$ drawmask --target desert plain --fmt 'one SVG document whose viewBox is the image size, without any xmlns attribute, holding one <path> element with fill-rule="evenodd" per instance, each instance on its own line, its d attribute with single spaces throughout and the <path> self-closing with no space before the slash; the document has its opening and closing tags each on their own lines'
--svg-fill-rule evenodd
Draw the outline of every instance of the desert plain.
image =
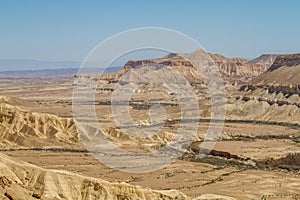
<svg viewBox="0 0 300 200">
<path fill-rule="evenodd" d="M 116 72 L 102 75 L 93 74 L 41 75 L 0 74 L 0 160 L 0 199 L 7 199 L 216 199 L 291 200 L 300 199 L 300 55 L 265 55 L 253 60 L 237 58 L 226 58 L 220 55 L 210 54 L 223 79 L 226 91 L 226 114 L 221 132 L 216 143 L 204 158 L 198 156 L 207 131 L 211 125 L 211 106 L 205 81 L 195 71 L 192 64 L 183 60 L 181 54 L 172 53 L 164 57 L 151 60 L 128 61 L 123 68 Z M 91 102 L 95 107 L 98 122 L 109 140 L 129 152 L 152 152 L 172 141 L 180 125 L 192 124 L 197 127 L 197 135 L 186 148 L 185 152 L 170 164 L 153 171 L 142 173 L 130 173 L 109 167 L 99 161 L 86 147 L 78 133 L 73 117 L 74 87 L 78 86 L 78 80 L 95 80 L 95 101 Z M 155 136 L 135 139 L 132 135 L 127 135 L 123 130 L 132 131 L 131 127 L 121 127 L 116 123 L 112 110 L 112 95 L 123 75 L 129 71 L 133 73 L 122 85 L 138 83 L 137 76 L 140 72 L 139 68 L 159 64 L 166 65 L 154 69 L 149 80 L 163 80 L 162 74 L 169 74 L 169 69 L 176 70 L 188 80 L 196 92 L 199 105 L 199 116 L 189 116 L 188 120 L 180 121 L 180 106 L 176 100 L 176 94 L 166 90 L 162 85 L 140 84 L 139 89 L 132 92 L 129 103 L 127 107 L 131 117 L 137 127 L 150 127 L 162 124 L 160 131 Z M 150 121 L 149 108 L 155 104 L 159 104 L 165 108 L 167 120 L 163 122 Z M 171 81 L 181 84 L 175 77 Z"/>
</svg>

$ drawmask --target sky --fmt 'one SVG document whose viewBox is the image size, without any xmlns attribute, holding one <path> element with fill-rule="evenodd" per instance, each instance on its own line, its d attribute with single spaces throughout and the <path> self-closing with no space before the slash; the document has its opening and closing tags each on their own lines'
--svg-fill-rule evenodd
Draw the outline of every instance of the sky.
<svg viewBox="0 0 300 200">
<path fill-rule="evenodd" d="M 227 57 L 235 57 L 254 58 L 264 53 L 299 53 L 300 41 L 300 1 L 284 0 L 279 1 L 273 0 L 195 0 L 184 1 L 174 0 L 158 0 L 138 1 L 133 0 L 119 1 L 113 0 L 101 1 L 91 0 L 87 1 L 81 0 L 26 0 L 22 1 L 16 0 L 0 0 L 0 59 L 31 59 L 53 61 L 82 61 L 95 46 L 110 36 L 129 29 L 144 27 L 160 27 L 172 29 L 188 35 L 196 40 L 209 52 L 221 54 Z"/>
</svg>

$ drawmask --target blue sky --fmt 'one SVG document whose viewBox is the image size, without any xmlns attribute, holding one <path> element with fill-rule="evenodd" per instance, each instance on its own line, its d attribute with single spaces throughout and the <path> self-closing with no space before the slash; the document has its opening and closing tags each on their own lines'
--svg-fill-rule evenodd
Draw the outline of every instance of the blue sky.
<svg viewBox="0 0 300 200">
<path fill-rule="evenodd" d="M 263 53 L 294 53 L 299 52 L 300 42 L 300 1 L 251 0 L 222 0 L 191 0 L 187 1 L 165 0 L 137 1 L 131 0 L 121 1 L 101 1 L 45 0 L 2 0 L 0 6 L 0 59 L 33 59 L 53 61 L 63 61 L 68 60 L 81 61 L 95 45 L 112 35 L 125 30 L 140 27 L 161 27 L 173 29 L 184 33 L 197 40 L 207 51 L 222 54 L 228 57 L 239 57 L 254 58 Z"/>
</svg>

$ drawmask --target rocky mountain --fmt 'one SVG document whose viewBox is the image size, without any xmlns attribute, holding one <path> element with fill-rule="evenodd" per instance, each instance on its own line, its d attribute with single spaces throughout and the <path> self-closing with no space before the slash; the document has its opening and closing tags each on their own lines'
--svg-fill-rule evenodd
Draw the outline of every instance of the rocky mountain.
<svg viewBox="0 0 300 200">
<path fill-rule="evenodd" d="M 280 92 L 292 94 L 300 94 L 300 54 L 294 54 L 292 55 L 282 55 L 277 57 L 277 58 L 271 67 L 264 73 L 259 76 L 260 77 L 255 78 L 251 84 L 251 86 L 256 87 L 266 87 L 268 88 L 270 92 L 277 91 L 275 92 Z"/>
<path fill-rule="evenodd" d="M 266 121 L 283 122 L 300 124 L 300 58 L 300 54 L 294 54 L 292 55 L 282 55 L 278 56 L 272 65 L 268 70 L 240 88 L 240 92 L 235 97 L 237 100 L 232 103 L 227 105 L 227 117 L 231 119 L 261 120 Z"/>
<path fill-rule="evenodd" d="M 263 65 L 267 67 L 269 67 L 273 64 L 275 60 L 278 55 L 276 54 L 262 54 L 262 55 L 257 58 L 256 58 L 247 62 L 250 64 L 258 64 Z"/>
<path fill-rule="evenodd" d="M 144 60 L 128 61 L 125 65 L 119 72 L 105 75 L 101 78 L 110 82 L 117 82 L 117 80 L 129 71 L 134 71 L 132 77 L 125 77 L 128 78 L 136 77 L 140 77 L 143 72 L 143 76 L 148 73 L 144 72 L 146 71 L 135 73 L 139 67 L 146 66 L 155 66 L 152 71 L 152 79 L 162 80 L 163 76 L 173 80 L 173 82 L 179 81 L 177 77 L 174 77 L 174 73 L 171 73 L 172 70 L 176 70 L 187 80 L 191 83 L 202 83 L 203 81 L 202 75 L 197 72 L 192 64 L 184 58 L 187 54 L 181 54 L 171 53 L 164 57 L 156 59 L 150 60 Z M 242 79 L 250 79 L 259 75 L 268 69 L 272 63 L 276 56 L 277 55 L 263 55 L 258 58 L 253 60 L 249 60 L 241 58 L 227 58 L 221 55 L 215 54 L 207 54 L 214 63 L 218 68 L 226 83 L 233 83 Z"/>
<path fill-rule="evenodd" d="M 253 60 L 249 60 L 241 58 L 227 58 L 223 56 L 216 54 L 210 54 L 223 76 L 228 78 L 229 79 L 251 78 L 255 77 L 259 75 L 265 71 L 271 66 L 272 56 L 273 55 L 266 55 L 262 57 L 265 59 L 261 59 L 262 55 L 258 58 Z"/>
</svg>

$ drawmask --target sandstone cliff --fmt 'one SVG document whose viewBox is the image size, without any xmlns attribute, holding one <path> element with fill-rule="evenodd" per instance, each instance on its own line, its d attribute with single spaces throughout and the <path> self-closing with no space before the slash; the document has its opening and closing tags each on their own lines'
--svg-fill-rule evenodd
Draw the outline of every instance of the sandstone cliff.
<svg viewBox="0 0 300 200">
<path fill-rule="evenodd" d="M 253 64 L 258 64 L 263 65 L 267 67 L 270 67 L 274 62 L 278 55 L 274 54 L 262 54 L 262 55 L 252 60 L 248 61 L 248 63 Z"/>
<path fill-rule="evenodd" d="M 154 78 L 161 79 L 163 74 L 169 74 L 168 70 L 173 69 L 178 71 L 186 79 L 191 83 L 203 83 L 202 75 L 198 73 L 190 62 L 184 59 L 185 54 L 181 54 L 171 53 L 164 57 L 156 59 L 150 60 L 138 60 L 134 61 L 132 60 L 127 62 L 121 71 L 111 74 L 103 75 L 102 79 L 108 81 L 112 83 L 117 82 L 120 77 L 130 70 L 134 71 L 137 67 L 142 66 L 159 66 L 154 71 Z M 274 60 L 276 56 L 274 55 L 263 55 L 258 58 L 253 60 L 249 60 L 241 58 L 227 58 L 223 56 L 216 54 L 208 54 L 211 58 L 214 63 L 218 68 L 220 72 L 224 79 L 225 83 L 233 83 L 242 79 L 252 78 L 259 75 L 268 69 Z M 176 77 L 172 77 L 174 78 L 173 82 L 177 82 Z"/>
<path fill-rule="evenodd" d="M 253 90 L 257 88 L 263 88 L 268 89 L 269 93 L 277 92 L 281 92 L 284 94 L 300 94 L 300 54 L 295 54 L 291 55 L 284 55 L 278 56 L 272 66 L 264 73 L 254 79 L 248 86 L 249 89 Z"/>
</svg>

